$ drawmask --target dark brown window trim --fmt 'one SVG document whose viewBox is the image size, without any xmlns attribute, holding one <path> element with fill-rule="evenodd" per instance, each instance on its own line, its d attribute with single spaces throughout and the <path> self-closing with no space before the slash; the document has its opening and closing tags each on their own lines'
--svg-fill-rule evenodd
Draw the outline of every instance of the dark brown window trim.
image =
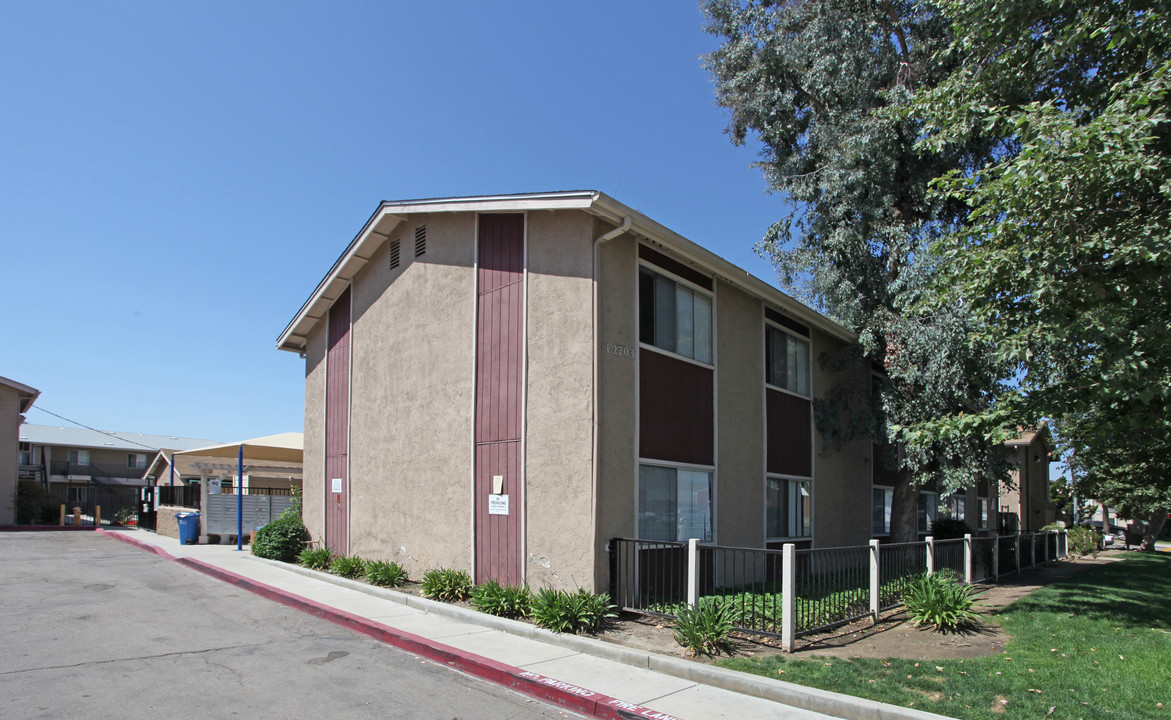
<svg viewBox="0 0 1171 720">
<path fill-rule="evenodd" d="M 713 283 L 711 278 L 686 265 L 663 254 L 645 245 L 639 245 L 639 258 L 647 262 L 657 266 L 708 291 L 713 291 Z"/>
<path fill-rule="evenodd" d="M 794 320 L 766 306 L 765 311 L 766 319 L 775 323 L 807 338 L 811 337 L 809 327 Z"/>
</svg>

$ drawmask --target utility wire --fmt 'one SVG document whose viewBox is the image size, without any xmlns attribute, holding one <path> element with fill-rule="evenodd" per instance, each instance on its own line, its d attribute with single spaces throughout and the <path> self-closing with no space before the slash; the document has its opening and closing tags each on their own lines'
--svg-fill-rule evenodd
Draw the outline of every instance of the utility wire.
<svg viewBox="0 0 1171 720">
<path fill-rule="evenodd" d="M 32 409 L 44 412 L 65 421 L 86 429 L 111 437 L 121 441 L 146 448 L 157 452 L 158 448 L 125 438 L 116 434 L 91 427 L 48 410 L 38 405 L 33 405 Z"/>
</svg>

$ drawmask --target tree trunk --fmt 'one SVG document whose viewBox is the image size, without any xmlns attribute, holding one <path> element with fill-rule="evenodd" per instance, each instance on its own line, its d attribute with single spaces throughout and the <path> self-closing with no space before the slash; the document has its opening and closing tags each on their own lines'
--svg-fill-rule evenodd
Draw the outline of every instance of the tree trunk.
<svg viewBox="0 0 1171 720">
<path fill-rule="evenodd" d="M 910 480 L 907 473 L 900 472 L 894 488 L 892 500 L 891 533 L 891 541 L 896 543 L 907 542 L 918 541 L 917 508 L 919 496 L 918 485 Z"/>
<path fill-rule="evenodd" d="M 1155 551 L 1155 542 L 1160 536 L 1167 518 L 1167 510 L 1164 508 L 1157 508 L 1148 518 L 1146 524 L 1146 529 L 1144 533 L 1140 548 L 1143 551 Z"/>
</svg>

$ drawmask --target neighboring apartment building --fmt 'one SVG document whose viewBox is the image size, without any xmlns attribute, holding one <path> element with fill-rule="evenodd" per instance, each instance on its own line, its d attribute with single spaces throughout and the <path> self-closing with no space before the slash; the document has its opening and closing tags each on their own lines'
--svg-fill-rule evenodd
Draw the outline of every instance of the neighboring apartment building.
<svg viewBox="0 0 1171 720">
<path fill-rule="evenodd" d="M 31 387 L 4 377 L 0 377 L 0 526 L 13 524 L 15 520 L 15 502 L 18 474 L 18 464 L 20 460 L 18 446 L 19 429 L 24 419 L 23 414 L 28 411 L 39 395 L 39 391 Z"/>
<path fill-rule="evenodd" d="M 336 551 L 399 561 L 413 573 L 438 566 L 471 569 L 476 579 L 602 589 L 608 585 L 607 542 L 614 536 L 676 541 L 691 538 L 744 547 L 862 545 L 870 536 L 871 448 L 865 440 L 830 448 L 813 428 L 812 400 L 847 378 L 824 367 L 818 358 L 856 339 L 850 332 L 753 276 L 600 192 L 578 192 L 383 202 L 280 335 L 278 347 L 306 358 L 305 520 L 314 538 Z"/>
<path fill-rule="evenodd" d="M 145 485 L 144 475 L 149 463 L 162 448 L 182 450 L 211 445 L 214 441 L 209 440 L 120 432 L 106 433 L 88 429 L 22 424 L 19 433 L 19 464 L 21 479 L 38 481 L 56 501 L 85 505 L 102 496 L 134 499 L 138 488 Z"/>
<path fill-rule="evenodd" d="M 1010 467 L 1010 486 L 1002 489 L 1000 500 L 1000 532 L 1033 532 L 1056 521 L 1056 511 L 1049 498 L 1049 473 L 1052 439 L 1047 425 L 1041 424 L 1037 429 L 1022 430 L 1018 437 L 1005 443 L 1006 456 Z"/>
</svg>

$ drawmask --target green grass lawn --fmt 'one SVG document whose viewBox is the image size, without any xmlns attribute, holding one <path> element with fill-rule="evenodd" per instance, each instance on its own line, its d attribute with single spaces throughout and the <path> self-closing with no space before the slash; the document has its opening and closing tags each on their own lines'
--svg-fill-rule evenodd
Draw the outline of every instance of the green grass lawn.
<svg viewBox="0 0 1171 720">
<path fill-rule="evenodd" d="M 1068 581 L 1043 588 L 992 616 L 1012 638 L 1001 654 L 985 658 L 933 661 L 814 658 L 796 660 L 774 657 L 756 659 L 735 658 L 719 661 L 719 666 L 958 718 L 1086 720 L 1155 718 L 1171 720 L 1171 561 L 1164 555 L 1131 553 L 1125 560 L 1085 570 Z"/>
</svg>

